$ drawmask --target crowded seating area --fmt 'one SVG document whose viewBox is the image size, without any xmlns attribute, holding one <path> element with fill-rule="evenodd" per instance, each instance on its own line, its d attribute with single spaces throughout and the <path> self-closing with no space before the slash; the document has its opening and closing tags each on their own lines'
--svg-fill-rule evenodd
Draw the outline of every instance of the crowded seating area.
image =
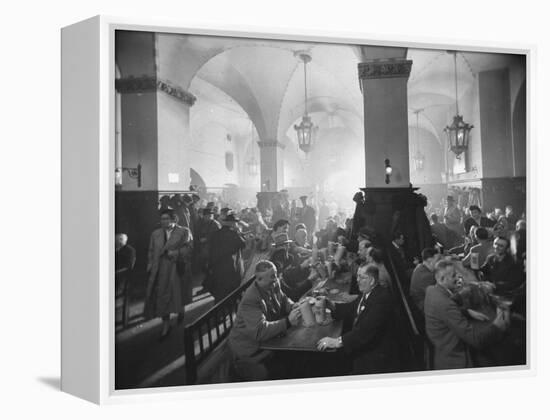
<svg viewBox="0 0 550 420">
<path fill-rule="evenodd" d="M 186 385 L 528 365 L 527 205 L 526 57 L 520 54 L 446 50 L 117 30 L 115 36 L 115 232 L 116 259 L 115 389 Z"/>
<path fill-rule="evenodd" d="M 407 238 L 401 231 L 395 231 L 387 242 L 369 225 L 353 231 L 353 216 L 345 217 L 339 212 L 319 221 L 314 201 L 306 196 L 300 197 L 305 210 L 292 217 L 286 191 L 281 191 L 276 199 L 283 203 L 281 219 L 264 218 L 258 208 L 218 207 L 213 201 L 203 204 L 199 194 L 191 193 L 179 199 L 159 199 L 159 227 L 151 233 L 146 265 L 148 273 L 144 295 L 135 297 L 134 306 L 143 301 L 143 324 L 156 318 L 162 321 L 159 335 L 153 339 L 162 345 L 179 325 L 186 322 L 186 312 L 195 295 L 202 294 L 213 300 L 212 305 L 204 305 L 198 318 L 208 319 L 202 331 L 185 334 L 188 342 L 179 350 L 195 361 L 195 366 L 186 365 L 187 384 L 197 380 L 198 355 L 206 356 L 223 342 L 225 374 L 216 378 L 220 382 L 277 379 L 438 369 L 518 365 L 525 364 L 526 350 L 526 221 L 524 217 L 515 218 L 511 207 L 504 216 L 508 222 L 499 224 L 481 216 L 478 206 L 455 210 L 462 230 L 457 229 L 455 218 L 446 220 L 443 227 L 456 233 L 460 245 L 449 247 L 435 222 L 431 224 L 432 245 L 412 254 L 406 248 Z M 294 329 L 315 328 L 326 323 L 326 318 L 342 321 L 335 337 L 321 335 L 309 350 L 314 356 L 292 350 L 283 346 L 272 349 L 265 345 Z M 132 271 L 135 262 L 135 252 L 127 235 L 121 231 L 116 237 L 117 286 L 127 291 L 140 281 Z M 408 334 L 412 329 L 421 343 L 419 354 L 402 354 L 391 345 L 397 340 L 416 346 Z M 449 213 L 454 200 L 449 196 L 445 214 Z M 328 287 L 327 283 L 339 283 L 339 288 Z M 123 307 L 125 325 L 127 307 Z"/>
</svg>

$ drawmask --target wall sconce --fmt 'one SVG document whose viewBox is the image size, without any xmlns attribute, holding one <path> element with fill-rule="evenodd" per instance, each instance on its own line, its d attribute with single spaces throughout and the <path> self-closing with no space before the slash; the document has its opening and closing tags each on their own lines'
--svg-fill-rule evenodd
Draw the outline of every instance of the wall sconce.
<svg viewBox="0 0 550 420">
<path fill-rule="evenodd" d="M 123 167 L 115 169 L 115 183 L 118 187 L 122 185 L 122 175 L 125 170 L 128 173 L 129 177 L 137 180 L 137 186 L 141 188 L 141 164 L 138 164 L 136 168 L 127 168 Z"/>
<path fill-rule="evenodd" d="M 390 164 L 390 160 L 389 159 L 385 159 L 385 183 L 388 184 L 390 183 L 390 178 L 393 170 Z"/>
</svg>

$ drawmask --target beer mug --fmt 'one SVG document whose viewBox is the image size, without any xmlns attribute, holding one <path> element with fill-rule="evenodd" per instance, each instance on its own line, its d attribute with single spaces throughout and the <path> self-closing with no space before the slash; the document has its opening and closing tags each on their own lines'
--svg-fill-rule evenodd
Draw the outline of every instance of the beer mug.
<svg viewBox="0 0 550 420">
<path fill-rule="evenodd" d="M 479 270 L 480 266 L 479 261 L 479 254 L 477 253 L 473 253 L 471 254 L 470 265 L 473 270 Z"/>
<path fill-rule="evenodd" d="M 316 324 L 316 322 L 315 317 L 310 304 L 309 299 L 305 299 L 299 306 L 302 317 L 303 323 L 305 327 L 310 327 Z"/>
<path fill-rule="evenodd" d="M 323 325 L 326 319 L 326 303 L 324 298 L 317 298 L 314 305 L 314 312 L 316 324 Z"/>
</svg>

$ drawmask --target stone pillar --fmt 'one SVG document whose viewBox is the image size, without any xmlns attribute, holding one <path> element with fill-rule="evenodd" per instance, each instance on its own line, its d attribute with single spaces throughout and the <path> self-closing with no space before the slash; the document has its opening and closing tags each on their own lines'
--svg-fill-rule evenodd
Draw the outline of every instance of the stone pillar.
<svg viewBox="0 0 550 420">
<path fill-rule="evenodd" d="M 405 234 L 407 241 L 407 248 L 411 256 L 419 255 L 421 248 L 432 244 L 428 222 L 422 210 L 426 203 L 413 191 L 409 178 L 408 120 L 407 99 L 407 83 L 413 61 L 402 58 L 386 58 L 389 50 L 384 48 L 382 58 L 367 60 L 358 65 L 360 84 L 364 98 L 365 148 L 365 179 L 366 187 L 361 189 L 364 194 L 364 200 L 358 202 L 354 219 L 354 227 L 369 226 L 375 229 L 382 237 L 385 243 L 389 243 L 393 232 L 398 230 Z M 389 159 L 393 170 L 389 184 L 386 184 L 385 159 Z"/>
<path fill-rule="evenodd" d="M 190 141 L 189 118 L 189 110 L 196 99 L 193 95 L 171 82 L 160 78 L 158 74 L 156 40 L 155 33 L 124 31 L 117 31 L 115 42 L 115 59 L 119 74 L 115 82 L 115 88 L 120 97 L 121 164 L 123 168 L 135 168 L 141 164 L 141 187 L 126 171 L 122 171 L 122 187 L 116 191 L 116 204 L 115 230 L 129 234 L 129 243 L 137 250 L 136 275 L 142 275 L 145 267 L 149 235 L 158 223 L 158 204 L 159 192 L 188 190 L 190 182 L 190 167 L 186 150 Z"/>
<path fill-rule="evenodd" d="M 260 140 L 258 144 L 260 148 L 260 166 L 261 192 L 275 192 L 283 188 L 283 184 L 284 180 L 283 175 L 283 159 L 284 145 L 277 140 L 267 139 L 269 140 Z"/>
<path fill-rule="evenodd" d="M 409 187 L 409 181 L 408 118 L 407 99 L 407 83 L 413 61 L 402 59 L 374 59 L 359 64 L 359 76 L 364 99 L 365 149 L 365 178 L 367 187 Z M 389 159 L 393 170 L 389 185 L 385 183 L 385 159 Z"/>
</svg>

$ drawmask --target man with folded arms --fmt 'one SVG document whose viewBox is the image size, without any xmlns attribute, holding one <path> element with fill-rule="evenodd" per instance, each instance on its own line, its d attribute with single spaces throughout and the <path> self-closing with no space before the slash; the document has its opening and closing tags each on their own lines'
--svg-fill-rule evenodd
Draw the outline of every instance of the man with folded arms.
<svg viewBox="0 0 550 420">
<path fill-rule="evenodd" d="M 471 356 L 469 346 L 477 349 L 481 349 L 501 339 L 504 331 L 509 325 L 509 313 L 498 308 L 495 318 L 491 323 L 487 317 L 487 322 L 473 324 L 466 316 L 453 298 L 454 293 L 458 290 L 459 275 L 454 261 L 442 260 L 437 263 L 435 269 L 436 284 L 427 288 L 424 306 L 426 334 L 434 346 L 434 370 L 465 368 L 474 367 Z"/>
<path fill-rule="evenodd" d="M 229 335 L 229 343 L 233 356 L 235 369 L 240 378 L 247 381 L 258 380 L 276 379 L 280 374 L 279 370 L 273 360 L 272 352 L 260 349 L 260 344 L 283 333 L 293 326 L 298 325 L 300 318 L 299 308 L 282 292 L 277 274 L 277 269 L 273 263 L 267 260 L 263 260 L 258 262 L 255 268 L 255 280 L 244 294 L 239 306 L 234 324 Z"/>
</svg>

